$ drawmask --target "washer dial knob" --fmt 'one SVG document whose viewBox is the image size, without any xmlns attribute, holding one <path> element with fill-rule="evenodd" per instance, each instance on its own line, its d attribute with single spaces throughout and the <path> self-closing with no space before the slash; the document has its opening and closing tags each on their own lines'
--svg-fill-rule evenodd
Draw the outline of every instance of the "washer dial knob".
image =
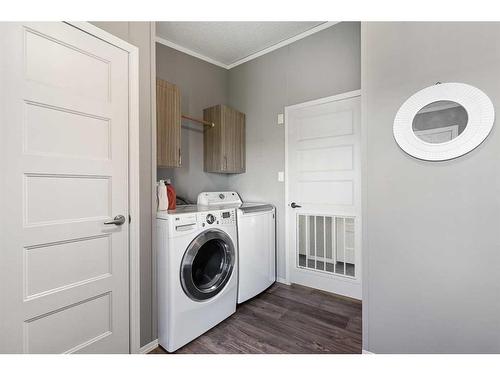
<svg viewBox="0 0 500 375">
<path fill-rule="evenodd" d="M 215 221 L 215 216 L 213 214 L 209 214 L 206 216 L 206 220 L 208 224 L 213 224 Z"/>
</svg>

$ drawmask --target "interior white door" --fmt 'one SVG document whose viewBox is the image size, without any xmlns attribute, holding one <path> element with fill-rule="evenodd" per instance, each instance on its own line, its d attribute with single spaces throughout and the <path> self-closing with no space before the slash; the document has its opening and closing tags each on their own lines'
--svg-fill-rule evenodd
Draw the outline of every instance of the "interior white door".
<svg viewBox="0 0 500 375">
<path fill-rule="evenodd" d="M 0 163 L 2 174 L 0 197 L 1 202 L 0 301 L 0 353 L 129 353 L 129 342 L 128 219 L 121 225 L 104 223 L 117 215 L 128 215 L 128 53 L 65 23 L 0 23 L 0 68 Z"/>
<path fill-rule="evenodd" d="M 300 284 L 356 298 L 361 298 L 361 191 L 360 102 L 359 91 L 288 107 L 286 111 L 287 141 L 287 196 L 289 200 L 287 209 L 288 261 L 289 282 Z"/>
</svg>

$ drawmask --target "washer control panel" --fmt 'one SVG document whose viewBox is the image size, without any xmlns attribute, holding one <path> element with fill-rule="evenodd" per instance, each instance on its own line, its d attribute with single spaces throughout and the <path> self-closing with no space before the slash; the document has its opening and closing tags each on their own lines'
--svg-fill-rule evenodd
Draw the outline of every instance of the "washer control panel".
<svg viewBox="0 0 500 375">
<path fill-rule="evenodd" d="M 221 214 L 221 219 L 220 217 L 221 224 L 232 224 L 236 222 L 235 215 L 235 211 L 234 209 L 232 210 L 222 211 Z"/>
<path fill-rule="evenodd" d="M 199 214 L 199 222 L 201 222 L 202 227 L 209 227 L 215 225 L 227 225 L 236 223 L 236 218 L 235 209 L 229 209 L 225 210 L 204 212 Z"/>
<path fill-rule="evenodd" d="M 206 222 L 209 224 L 213 224 L 216 220 L 215 216 L 214 215 L 209 213 L 209 214 L 206 215 Z"/>
</svg>

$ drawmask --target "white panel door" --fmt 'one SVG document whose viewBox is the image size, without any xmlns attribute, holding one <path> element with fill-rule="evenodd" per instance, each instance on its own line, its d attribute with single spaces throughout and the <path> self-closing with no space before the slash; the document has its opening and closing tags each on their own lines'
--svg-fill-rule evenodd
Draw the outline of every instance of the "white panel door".
<svg viewBox="0 0 500 375">
<path fill-rule="evenodd" d="M 360 123 L 360 99 L 358 91 L 347 94 L 288 107 L 286 112 L 287 140 L 287 188 L 288 206 L 287 211 L 288 233 L 288 269 L 290 282 L 304 285 L 356 298 L 361 298 L 361 246 L 361 176 Z"/>
<path fill-rule="evenodd" d="M 128 216 L 128 54 L 120 49 L 64 23 L 0 23 L 0 69 L 0 163 L 2 176 L 0 226 L 0 353 L 129 353 L 128 219 L 121 225 L 104 223 L 118 215 Z"/>
</svg>

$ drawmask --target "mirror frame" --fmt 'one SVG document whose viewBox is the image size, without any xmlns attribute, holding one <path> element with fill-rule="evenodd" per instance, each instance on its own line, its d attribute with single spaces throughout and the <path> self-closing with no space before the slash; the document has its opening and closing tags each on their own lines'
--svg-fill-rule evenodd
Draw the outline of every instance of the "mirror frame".
<svg viewBox="0 0 500 375">
<path fill-rule="evenodd" d="M 400 148 L 408 154 L 421 160 L 438 161 L 453 159 L 463 155 L 473 150 L 485 140 L 491 131 L 494 123 L 495 115 L 494 107 L 488 96 L 481 90 L 471 85 L 460 83 L 440 83 L 420 90 L 407 99 L 399 109 L 394 120 L 393 133 L 395 139 Z M 413 131 L 413 119 L 422 108 L 434 102 L 445 100 L 455 102 L 466 109 L 468 117 L 468 121 L 464 130 L 459 136 L 449 141 L 441 143 L 429 143 L 420 139 Z"/>
</svg>

